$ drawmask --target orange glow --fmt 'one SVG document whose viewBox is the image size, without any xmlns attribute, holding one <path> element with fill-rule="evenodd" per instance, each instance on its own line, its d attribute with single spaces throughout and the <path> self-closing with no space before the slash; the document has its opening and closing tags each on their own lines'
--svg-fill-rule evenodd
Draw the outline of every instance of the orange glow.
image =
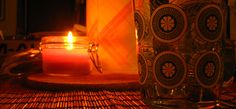
<svg viewBox="0 0 236 109">
<path fill-rule="evenodd" d="M 67 39 L 68 44 L 67 48 L 68 50 L 72 50 L 74 48 L 73 45 L 73 36 L 71 31 L 68 32 L 68 38 L 67 36 L 68 41 Z"/>
<path fill-rule="evenodd" d="M 135 28 L 135 32 L 136 44 L 136 53 L 139 53 L 138 40 L 138 32 L 137 28 Z"/>
<path fill-rule="evenodd" d="M 136 28 L 135 29 L 135 35 L 137 41 L 138 39 L 138 32 Z"/>
<path fill-rule="evenodd" d="M 136 74 L 137 72 L 137 67 L 136 42 L 135 34 L 134 27 L 135 29 L 134 22 L 135 24 L 133 17 L 133 0 L 120 0 L 116 1 L 106 0 L 100 1 L 102 0 L 97 0 L 95 3 L 94 0 L 87 0 L 88 5 L 87 9 L 89 9 L 88 14 L 87 20 L 86 20 L 88 24 L 88 35 L 91 39 L 95 39 L 98 44 L 99 42 L 99 48 L 98 53 L 100 58 L 104 73 L 113 73 L 117 72 L 125 74 Z M 101 5 L 107 8 L 97 7 Z M 112 2 L 115 5 L 111 5 Z M 132 37 L 127 37 L 127 36 L 131 36 Z M 113 7 L 115 6 L 116 8 Z"/>
</svg>

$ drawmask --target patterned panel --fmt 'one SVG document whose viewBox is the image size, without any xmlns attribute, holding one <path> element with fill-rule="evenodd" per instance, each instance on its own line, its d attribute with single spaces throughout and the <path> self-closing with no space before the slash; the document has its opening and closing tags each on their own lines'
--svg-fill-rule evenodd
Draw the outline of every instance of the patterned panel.
<svg viewBox="0 0 236 109">
<path fill-rule="evenodd" d="M 167 5 L 162 5 L 156 9 L 152 15 L 151 20 L 151 28 L 152 32 L 158 40 L 168 43 L 169 42 L 173 42 L 177 40 L 182 37 L 185 31 L 186 31 L 187 25 L 187 19 L 185 14 L 182 10 L 182 9 L 174 5 L 170 4 L 165 4 Z"/>
<path fill-rule="evenodd" d="M 155 78 L 155 79 L 162 87 L 167 88 L 174 88 L 179 86 L 184 80 L 186 76 L 186 65 L 184 60 L 181 56 L 174 52 L 170 51 L 166 51 L 157 55 L 154 61 L 153 68 L 153 74 Z"/>
<path fill-rule="evenodd" d="M 148 67 L 145 59 L 140 53 L 138 56 L 138 72 L 140 76 L 140 82 L 141 84 L 145 84 L 146 82 L 146 81 L 148 74 Z"/>
<path fill-rule="evenodd" d="M 211 4 L 202 8 L 199 12 L 196 17 L 196 30 L 200 37 L 205 40 L 210 42 L 214 42 L 219 40 L 221 37 L 223 29 L 223 15 L 220 8 L 217 5 Z"/>
<path fill-rule="evenodd" d="M 209 51 L 201 55 L 197 60 L 195 64 L 195 76 L 200 85 L 205 88 L 210 88 L 216 85 L 220 77 L 222 70 L 222 63 L 220 58 L 218 54 L 214 52 Z"/>
</svg>

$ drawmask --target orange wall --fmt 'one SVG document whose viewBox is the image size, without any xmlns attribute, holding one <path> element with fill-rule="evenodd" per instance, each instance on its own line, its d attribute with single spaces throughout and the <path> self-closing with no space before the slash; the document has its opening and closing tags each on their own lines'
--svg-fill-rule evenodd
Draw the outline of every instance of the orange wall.
<svg viewBox="0 0 236 109">
<path fill-rule="evenodd" d="M 91 37 L 95 39 L 99 44 L 99 48 L 98 53 L 101 60 L 102 66 L 105 74 L 106 71 L 112 73 L 116 72 L 121 73 L 137 73 L 137 62 L 136 45 L 135 30 L 134 23 L 133 0 L 87 0 L 87 34 L 91 39 Z"/>
</svg>

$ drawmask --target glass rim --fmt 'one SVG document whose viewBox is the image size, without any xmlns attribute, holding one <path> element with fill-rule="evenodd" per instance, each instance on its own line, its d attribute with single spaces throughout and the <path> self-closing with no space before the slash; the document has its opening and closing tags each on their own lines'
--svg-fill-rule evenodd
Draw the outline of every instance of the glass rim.
<svg viewBox="0 0 236 109">
<path fill-rule="evenodd" d="M 42 44 L 58 44 L 69 43 L 67 40 L 68 40 L 68 36 L 44 36 L 43 38 L 42 36 L 41 43 Z M 71 37 L 74 39 L 72 41 L 74 42 L 69 42 L 72 44 L 89 44 L 89 40 L 88 37 L 84 36 L 75 36 Z"/>
</svg>

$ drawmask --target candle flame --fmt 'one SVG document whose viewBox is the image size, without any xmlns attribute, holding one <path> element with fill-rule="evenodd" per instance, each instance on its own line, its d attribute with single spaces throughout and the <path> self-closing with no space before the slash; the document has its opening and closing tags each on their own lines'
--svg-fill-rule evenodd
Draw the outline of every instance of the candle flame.
<svg viewBox="0 0 236 109">
<path fill-rule="evenodd" d="M 67 39 L 68 37 L 68 43 L 67 41 L 68 45 L 67 49 L 72 50 L 73 48 L 73 36 L 71 31 L 69 31 L 68 35 Z"/>
</svg>

